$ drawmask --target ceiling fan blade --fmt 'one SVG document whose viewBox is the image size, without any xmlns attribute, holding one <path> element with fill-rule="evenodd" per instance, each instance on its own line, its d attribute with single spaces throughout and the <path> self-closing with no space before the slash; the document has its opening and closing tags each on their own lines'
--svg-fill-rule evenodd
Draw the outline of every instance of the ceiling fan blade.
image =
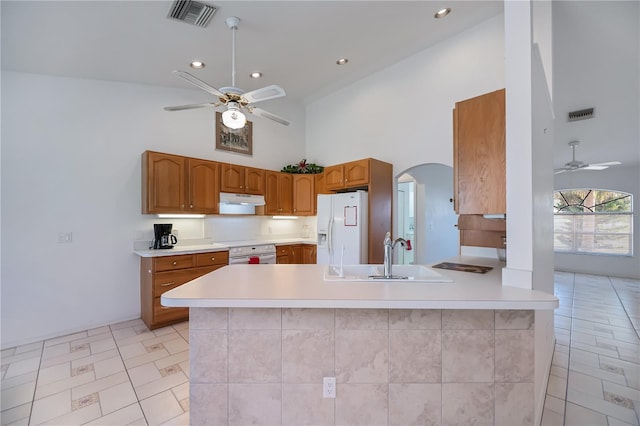
<svg viewBox="0 0 640 426">
<path fill-rule="evenodd" d="M 272 99 L 281 97 L 286 96 L 284 89 L 279 86 L 275 85 L 271 85 L 265 87 L 248 92 L 242 95 L 248 103 L 254 103 Z"/>
<path fill-rule="evenodd" d="M 621 165 L 622 163 L 618 161 L 613 161 L 611 162 L 607 162 L 590 164 L 586 167 L 595 167 L 606 166 Z"/>
<path fill-rule="evenodd" d="M 175 70 L 174 73 L 179 77 L 185 80 L 195 86 L 215 96 L 220 97 L 224 97 L 224 94 L 219 90 L 189 73 L 184 71 L 179 70 Z"/>
<path fill-rule="evenodd" d="M 193 109 L 209 107 L 216 107 L 221 105 L 221 103 L 203 103 L 201 104 L 196 104 L 184 105 L 176 106 L 164 107 L 164 110 L 169 111 L 176 111 Z"/>
<path fill-rule="evenodd" d="M 290 122 L 283 118 L 271 113 L 259 108 L 251 107 L 250 107 L 246 109 L 252 114 L 260 116 L 277 122 L 286 126 L 287 126 L 291 123 Z"/>
<path fill-rule="evenodd" d="M 568 171 L 570 170 L 566 168 L 563 168 L 559 169 L 555 169 L 554 171 L 554 175 L 563 173 Z"/>
</svg>

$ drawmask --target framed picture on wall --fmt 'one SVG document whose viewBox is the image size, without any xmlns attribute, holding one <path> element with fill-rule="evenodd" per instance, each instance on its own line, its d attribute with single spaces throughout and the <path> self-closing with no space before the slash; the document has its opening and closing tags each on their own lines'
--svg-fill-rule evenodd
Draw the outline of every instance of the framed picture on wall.
<svg viewBox="0 0 640 426">
<path fill-rule="evenodd" d="M 240 129 L 231 129 L 224 125 L 222 121 L 222 115 L 220 112 L 216 112 L 216 149 L 218 150 L 229 151 L 248 155 L 252 155 L 252 122 L 247 121 L 244 127 Z"/>
</svg>

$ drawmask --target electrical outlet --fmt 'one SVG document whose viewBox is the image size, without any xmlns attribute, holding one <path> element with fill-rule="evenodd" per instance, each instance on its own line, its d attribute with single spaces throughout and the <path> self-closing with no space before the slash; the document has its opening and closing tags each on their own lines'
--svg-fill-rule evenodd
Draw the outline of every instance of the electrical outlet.
<svg viewBox="0 0 640 426">
<path fill-rule="evenodd" d="M 334 377 L 324 377 L 323 380 L 323 398 L 336 398 L 336 378 Z"/>
</svg>

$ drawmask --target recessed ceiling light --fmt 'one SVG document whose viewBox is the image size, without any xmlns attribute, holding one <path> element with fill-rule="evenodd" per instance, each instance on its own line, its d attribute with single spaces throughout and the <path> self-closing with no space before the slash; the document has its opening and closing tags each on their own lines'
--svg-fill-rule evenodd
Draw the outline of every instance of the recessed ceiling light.
<svg viewBox="0 0 640 426">
<path fill-rule="evenodd" d="M 348 63 L 348 59 L 346 58 L 341 58 L 336 61 L 336 64 L 340 65 L 344 65 Z"/>
<path fill-rule="evenodd" d="M 440 10 L 433 16 L 437 19 L 442 18 L 446 16 L 451 12 L 451 8 L 444 8 Z"/>
<path fill-rule="evenodd" d="M 260 72 L 252 72 L 250 75 L 250 77 L 255 79 L 258 78 L 262 77 L 262 73 Z"/>
<path fill-rule="evenodd" d="M 201 69 L 205 67 L 206 66 L 204 62 L 195 60 L 197 61 L 193 61 L 190 63 L 190 67 L 194 69 Z"/>
</svg>

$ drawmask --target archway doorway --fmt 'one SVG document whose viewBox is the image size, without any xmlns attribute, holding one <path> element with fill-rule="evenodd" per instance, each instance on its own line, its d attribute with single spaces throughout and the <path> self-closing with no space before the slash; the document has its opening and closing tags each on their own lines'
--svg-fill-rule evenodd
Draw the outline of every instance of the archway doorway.
<svg viewBox="0 0 640 426">
<path fill-rule="evenodd" d="M 412 252 L 397 253 L 397 263 L 431 264 L 459 255 L 459 234 L 456 226 L 458 217 L 453 209 L 453 170 L 450 166 L 434 163 L 429 163 L 412 167 L 400 173 L 396 179 L 396 184 L 398 204 L 395 228 L 398 234 L 406 239 L 411 239 L 413 248 Z"/>
</svg>

